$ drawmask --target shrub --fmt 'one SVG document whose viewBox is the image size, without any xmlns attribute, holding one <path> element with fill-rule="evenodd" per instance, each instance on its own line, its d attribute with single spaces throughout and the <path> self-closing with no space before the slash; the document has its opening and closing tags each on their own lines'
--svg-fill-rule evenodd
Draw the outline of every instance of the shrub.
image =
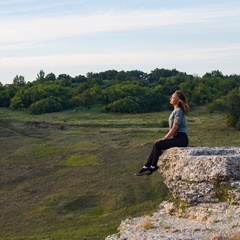
<svg viewBox="0 0 240 240">
<path fill-rule="evenodd" d="M 113 112 L 128 113 L 139 113 L 140 111 L 140 107 L 138 103 L 129 97 L 127 97 L 122 99 L 121 99 L 107 105 L 107 109 Z"/>
<path fill-rule="evenodd" d="M 51 97 L 50 97 L 48 98 L 47 98 L 40 100 L 35 103 L 31 104 L 30 108 L 30 112 L 37 115 L 40 114 L 53 112 L 57 112 L 62 110 L 62 106 L 55 98 Z"/>
</svg>

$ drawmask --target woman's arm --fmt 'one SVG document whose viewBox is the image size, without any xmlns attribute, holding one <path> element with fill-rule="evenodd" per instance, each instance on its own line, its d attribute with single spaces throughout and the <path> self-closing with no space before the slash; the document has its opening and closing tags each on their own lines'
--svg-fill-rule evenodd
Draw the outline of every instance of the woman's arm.
<svg viewBox="0 0 240 240">
<path fill-rule="evenodd" d="M 172 127 L 169 131 L 165 136 L 164 139 L 167 139 L 173 136 L 177 131 L 179 127 L 179 125 L 174 123 Z"/>
<path fill-rule="evenodd" d="M 179 127 L 179 125 L 174 123 L 172 127 L 165 136 L 164 138 L 160 139 L 159 139 L 156 141 L 165 140 L 173 136 L 174 136 L 174 135 L 178 129 Z"/>
</svg>

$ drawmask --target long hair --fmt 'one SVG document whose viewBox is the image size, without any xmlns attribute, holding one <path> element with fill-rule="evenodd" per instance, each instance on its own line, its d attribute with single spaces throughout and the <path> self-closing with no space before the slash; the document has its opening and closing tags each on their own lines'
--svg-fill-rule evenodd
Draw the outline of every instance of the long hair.
<svg viewBox="0 0 240 240">
<path fill-rule="evenodd" d="M 189 110 L 189 106 L 187 102 L 186 96 L 181 91 L 177 90 L 176 92 L 175 90 L 175 93 L 179 99 L 179 106 L 183 111 L 185 116 L 186 115 L 187 115 Z"/>
</svg>

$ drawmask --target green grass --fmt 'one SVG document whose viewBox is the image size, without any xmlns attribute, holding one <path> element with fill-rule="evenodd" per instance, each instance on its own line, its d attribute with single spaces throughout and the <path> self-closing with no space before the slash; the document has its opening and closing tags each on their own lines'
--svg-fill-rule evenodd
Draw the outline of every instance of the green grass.
<svg viewBox="0 0 240 240">
<path fill-rule="evenodd" d="M 96 165 L 98 164 L 98 160 L 96 156 L 97 155 L 85 154 L 83 155 L 72 155 L 68 157 L 67 158 L 66 160 L 61 163 L 61 165 L 65 166 L 74 167 L 80 167 L 90 165 Z"/>
<path fill-rule="evenodd" d="M 122 220 L 128 217 L 140 216 L 156 210 L 160 202 L 169 198 L 169 194 L 160 175 L 156 173 L 150 176 L 135 177 L 134 173 L 140 169 L 146 160 L 155 139 L 164 136 L 168 129 L 160 126 L 163 121 L 167 120 L 169 112 L 142 114 L 113 114 L 101 113 L 98 108 L 87 111 L 79 109 L 58 113 L 46 114 L 38 116 L 30 115 L 26 112 L 14 112 L 1 107 L 0 112 L 0 144 L 1 148 L 0 163 L 0 213 L 0 239 L 14 239 L 18 240 L 23 239 L 105 239 L 106 236 L 117 232 L 117 228 Z M 202 146 L 240 146 L 239 131 L 227 127 L 221 114 L 208 115 L 204 108 L 199 108 L 190 113 L 188 117 L 188 131 L 191 145 Z"/>
</svg>

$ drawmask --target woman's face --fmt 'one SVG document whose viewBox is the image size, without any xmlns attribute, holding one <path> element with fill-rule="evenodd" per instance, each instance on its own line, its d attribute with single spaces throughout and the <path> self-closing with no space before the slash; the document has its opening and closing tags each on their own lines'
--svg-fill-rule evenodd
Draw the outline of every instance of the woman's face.
<svg viewBox="0 0 240 240">
<path fill-rule="evenodd" d="M 174 105 L 174 106 L 178 105 L 179 101 L 179 99 L 176 94 L 175 92 L 170 99 L 170 104 Z"/>
</svg>

